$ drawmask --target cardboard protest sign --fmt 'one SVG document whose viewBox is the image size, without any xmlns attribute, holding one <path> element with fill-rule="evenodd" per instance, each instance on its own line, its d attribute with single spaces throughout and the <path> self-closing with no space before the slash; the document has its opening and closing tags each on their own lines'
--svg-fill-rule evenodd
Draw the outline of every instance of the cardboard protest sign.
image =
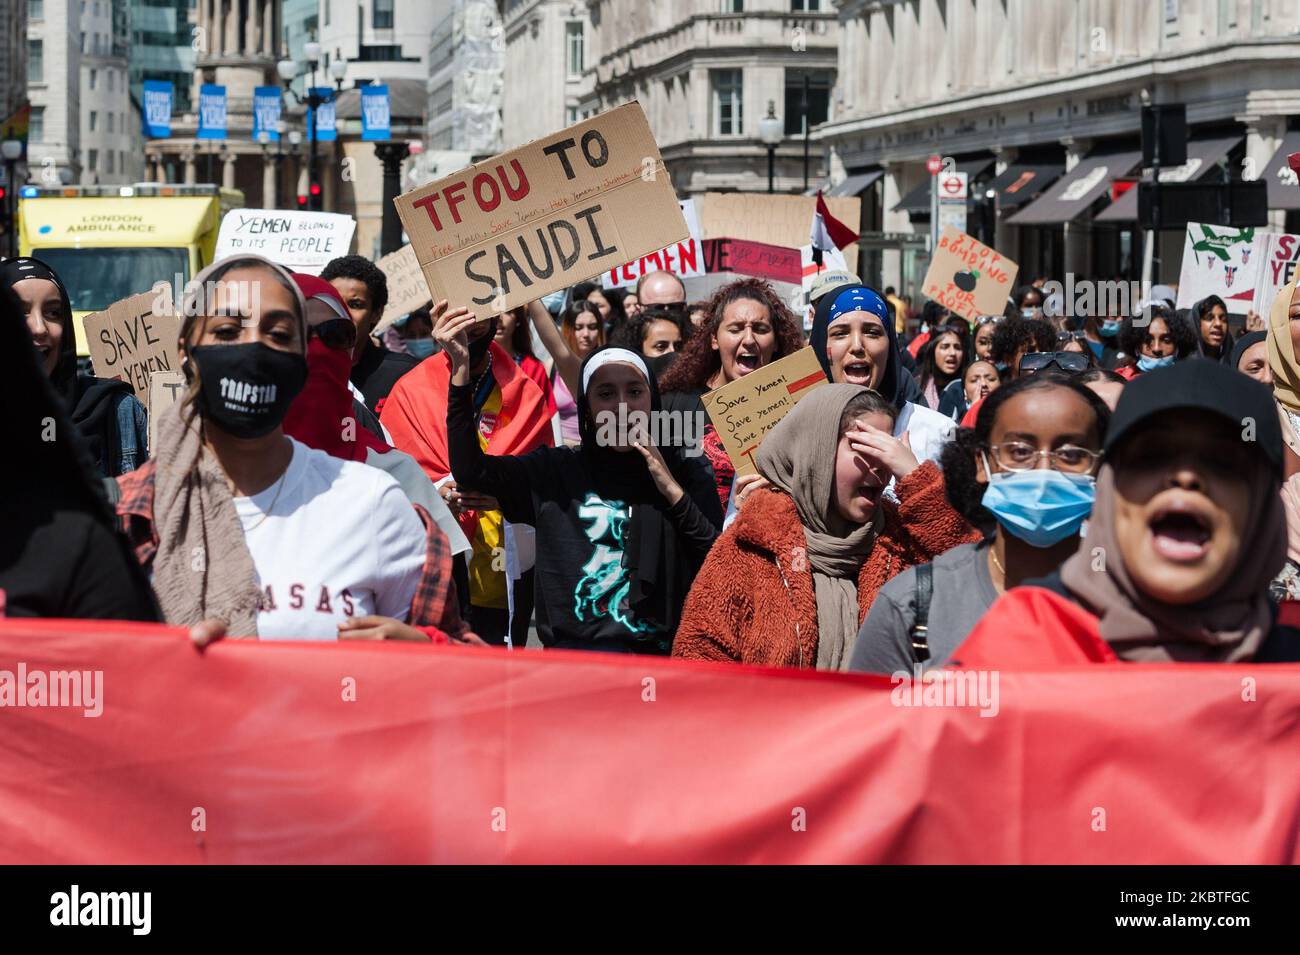
<svg viewBox="0 0 1300 955">
<path fill-rule="evenodd" d="M 1000 315 L 1004 310 L 1018 271 L 1018 265 L 969 235 L 948 227 L 942 231 L 936 252 L 932 258 L 922 286 L 922 293 L 952 312 L 972 320 L 982 315 Z"/>
<path fill-rule="evenodd" d="M 386 276 L 389 296 L 388 303 L 380 320 L 374 330 L 374 334 L 380 333 L 398 318 L 431 301 L 430 290 L 426 282 L 413 246 L 409 244 L 377 260 L 376 265 Z"/>
<path fill-rule="evenodd" d="M 394 203 L 421 264 L 433 298 L 467 306 L 483 319 L 689 238 L 689 230 L 641 106 L 634 101 L 397 197 Z"/>
<path fill-rule="evenodd" d="M 800 280 L 799 250 L 736 238 L 716 238 L 705 240 L 703 245 L 706 268 L 711 273 L 724 272 L 795 284 Z"/>
<path fill-rule="evenodd" d="M 607 289 L 634 286 L 645 274 L 660 270 L 671 272 L 683 280 L 705 275 L 701 243 L 702 237 L 694 199 L 679 200 L 680 207 L 690 232 L 690 238 L 606 272 L 602 276 L 603 287 Z"/>
<path fill-rule="evenodd" d="M 356 224 L 351 216 L 326 212 L 246 209 L 235 209 L 226 214 L 221 223 L 214 256 L 214 262 L 239 253 L 251 253 L 263 256 L 293 271 L 317 275 L 331 259 L 348 254 Z"/>
<path fill-rule="evenodd" d="M 1264 246 L 1253 302 L 1253 311 L 1262 316 L 1268 316 L 1278 292 L 1296 277 L 1296 267 L 1300 257 L 1300 235 L 1290 234 L 1270 234 L 1263 236 Z"/>
<path fill-rule="evenodd" d="M 800 350 L 703 395 L 702 400 L 718 435 L 734 466 L 737 476 L 756 472 L 753 457 L 765 435 L 806 395 L 818 386 L 828 382 L 811 346 Z"/>
<path fill-rule="evenodd" d="M 816 206 L 816 196 L 798 196 L 761 193 L 707 193 L 697 199 L 704 239 L 742 237 L 746 240 L 797 250 L 810 242 L 810 229 Z M 861 199 L 857 197 L 824 197 L 832 217 L 855 228 L 861 217 Z M 853 246 L 843 250 L 849 268 L 856 268 L 857 248 Z"/>
<path fill-rule="evenodd" d="M 177 371 L 158 371 L 149 375 L 146 405 L 148 411 L 149 445 L 151 452 L 157 447 L 157 428 L 161 415 L 179 400 L 186 384 L 183 373 Z"/>
<path fill-rule="evenodd" d="M 1211 293 L 1221 297 L 1230 313 L 1245 314 L 1255 301 L 1255 289 L 1262 272 L 1261 265 L 1265 252 L 1265 235 L 1252 227 L 1242 228 L 1189 223 L 1187 227 L 1178 290 L 1177 309 L 1189 308 Z"/>
<path fill-rule="evenodd" d="M 105 310 L 85 316 L 84 328 L 95 375 L 101 378 L 114 378 L 127 382 L 142 402 L 147 402 L 150 373 L 180 370 L 178 343 L 181 322 L 167 291 L 149 291 L 118 301 Z"/>
</svg>

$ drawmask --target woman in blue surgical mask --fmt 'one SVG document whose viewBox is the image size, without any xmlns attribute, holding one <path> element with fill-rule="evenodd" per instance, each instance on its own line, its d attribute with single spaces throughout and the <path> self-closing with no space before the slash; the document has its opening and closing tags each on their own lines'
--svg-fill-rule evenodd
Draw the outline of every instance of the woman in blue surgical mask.
<svg viewBox="0 0 1300 955">
<path fill-rule="evenodd" d="M 414 357 L 421 360 L 430 356 L 437 350 L 432 334 L 432 323 L 429 310 L 425 308 L 419 308 L 409 314 L 401 325 L 401 331 L 406 351 Z"/>
<path fill-rule="evenodd" d="M 1184 313 L 1176 313 L 1164 305 L 1144 301 L 1138 316 L 1125 319 L 1119 331 L 1118 341 L 1121 352 L 1133 360 L 1134 364 L 1115 370 L 1129 381 L 1143 373 L 1172 364 L 1199 353 L 1197 345 L 1198 335 Z"/>
<path fill-rule="evenodd" d="M 1091 511 L 1097 467 L 1110 412 L 1099 396 L 1069 377 L 1042 373 L 1020 378 L 992 392 L 980 407 L 974 428 L 960 428 L 941 457 L 947 501 L 985 536 L 980 542 L 958 546 L 940 555 L 927 568 L 908 569 L 883 586 L 855 643 L 850 669 L 882 673 L 943 664 L 1000 594 L 1026 580 L 1046 576 L 1078 549 L 1081 528 Z M 918 605 L 924 603 L 917 577 L 926 573 L 931 577 L 930 598 L 925 611 L 928 631 L 917 632 Z"/>
</svg>

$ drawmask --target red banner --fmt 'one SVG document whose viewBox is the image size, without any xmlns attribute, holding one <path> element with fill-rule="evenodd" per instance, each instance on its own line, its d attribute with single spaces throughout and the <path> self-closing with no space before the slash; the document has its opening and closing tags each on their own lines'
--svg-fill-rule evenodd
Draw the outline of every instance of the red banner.
<svg viewBox="0 0 1300 955">
<path fill-rule="evenodd" d="M 964 706 L 939 706 L 920 689 L 873 678 L 752 669 L 617 655 L 437 648 L 418 645 L 224 642 L 200 654 L 174 629 L 130 624 L 0 621 L 0 863 L 926 862 L 935 863 L 1300 863 L 1300 666 L 1119 665 L 983 674 Z"/>
</svg>

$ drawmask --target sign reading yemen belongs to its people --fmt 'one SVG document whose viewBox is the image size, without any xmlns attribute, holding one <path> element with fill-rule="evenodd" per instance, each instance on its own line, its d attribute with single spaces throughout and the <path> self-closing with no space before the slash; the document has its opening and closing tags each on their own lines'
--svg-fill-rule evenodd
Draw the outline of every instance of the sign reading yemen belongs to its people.
<svg viewBox="0 0 1300 955">
<path fill-rule="evenodd" d="M 388 302 L 382 315 L 374 330 L 374 335 L 382 332 L 397 319 L 430 302 L 430 289 L 424 278 L 419 261 L 412 246 L 408 244 L 376 261 L 377 267 L 384 273 L 387 280 Z"/>
<path fill-rule="evenodd" d="M 949 226 L 942 231 L 936 253 L 932 258 L 922 286 L 922 293 L 950 311 L 972 320 L 984 315 L 1002 315 L 1018 271 L 1018 265 L 972 237 Z"/>
<path fill-rule="evenodd" d="M 764 436 L 805 396 L 818 386 L 828 382 L 813 349 L 809 346 L 705 394 L 702 399 L 714 427 L 735 468 L 736 475 L 756 473 L 754 456 Z"/>
<path fill-rule="evenodd" d="M 350 215 L 312 211 L 244 209 L 233 209 L 222 218 L 213 261 L 219 261 L 236 254 L 251 253 L 262 256 L 293 271 L 317 275 L 330 260 L 348 254 L 356 224 Z"/>
<path fill-rule="evenodd" d="M 687 239 L 690 233 L 641 106 L 634 101 L 397 197 L 395 205 L 421 265 L 434 301 L 445 298 L 486 318 Z"/>
<path fill-rule="evenodd" d="M 118 301 L 105 310 L 87 316 L 83 323 L 95 375 L 102 378 L 117 379 L 127 382 L 142 403 L 148 404 L 150 374 L 180 370 L 178 343 L 181 321 L 167 292 L 149 291 Z M 165 314 L 154 309 L 166 307 Z"/>
</svg>

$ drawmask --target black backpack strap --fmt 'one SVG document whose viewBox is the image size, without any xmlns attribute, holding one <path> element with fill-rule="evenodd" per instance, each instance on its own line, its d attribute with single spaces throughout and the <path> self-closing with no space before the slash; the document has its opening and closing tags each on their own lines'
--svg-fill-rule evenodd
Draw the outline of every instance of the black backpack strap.
<svg viewBox="0 0 1300 955">
<path fill-rule="evenodd" d="M 926 662 L 930 657 L 928 642 L 928 620 L 933 590 L 933 567 L 930 562 L 916 567 L 916 588 L 914 621 L 910 633 L 912 649 L 917 662 Z"/>
</svg>

